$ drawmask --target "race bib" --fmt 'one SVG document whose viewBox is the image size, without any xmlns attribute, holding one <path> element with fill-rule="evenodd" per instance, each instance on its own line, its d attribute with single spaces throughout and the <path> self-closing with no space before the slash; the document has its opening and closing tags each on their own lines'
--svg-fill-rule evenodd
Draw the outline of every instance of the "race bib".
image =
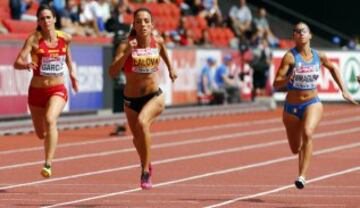
<svg viewBox="0 0 360 208">
<path fill-rule="evenodd" d="M 147 48 L 145 49 L 137 49 L 132 52 L 132 59 L 133 61 L 132 66 L 132 71 L 138 73 L 152 73 L 157 71 L 160 61 L 159 50 L 156 48 Z"/>
<path fill-rule="evenodd" d="M 293 82 L 293 86 L 296 88 L 303 89 L 313 89 L 317 87 L 317 84 L 319 76 L 319 72 L 320 70 L 318 66 L 302 66 L 297 68 L 296 68 Z"/>
<path fill-rule="evenodd" d="M 66 56 L 64 55 L 56 57 L 42 57 L 42 61 L 40 69 L 40 75 L 47 76 L 63 76 L 64 74 L 64 67 Z"/>
</svg>

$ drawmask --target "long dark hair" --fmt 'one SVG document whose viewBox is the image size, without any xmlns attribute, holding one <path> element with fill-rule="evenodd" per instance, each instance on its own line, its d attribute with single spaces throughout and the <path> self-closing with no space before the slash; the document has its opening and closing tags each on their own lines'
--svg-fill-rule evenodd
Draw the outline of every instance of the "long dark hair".
<svg viewBox="0 0 360 208">
<path fill-rule="evenodd" d="M 136 32 L 134 26 L 135 19 L 138 13 L 141 12 L 147 12 L 150 16 L 151 22 L 153 19 L 153 18 L 152 14 L 150 10 L 144 7 L 140 8 L 136 10 L 135 11 L 133 15 L 133 22 L 132 27 L 130 32 L 129 37 L 134 37 L 136 36 Z"/>
<path fill-rule="evenodd" d="M 56 17 L 56 13 L 54 9 L 54 8 L 47 4 L 41 4 L 38 9 L 36 13 L 36 15 L 39 20 L 40 16 L 40 15 L 43 10 L 47 10 L 51 11 L 52 14 L 54 18 Z M 37 31 L 41 31 L 41 27 L 38 25 L 36 29 Z"/>
</svg>

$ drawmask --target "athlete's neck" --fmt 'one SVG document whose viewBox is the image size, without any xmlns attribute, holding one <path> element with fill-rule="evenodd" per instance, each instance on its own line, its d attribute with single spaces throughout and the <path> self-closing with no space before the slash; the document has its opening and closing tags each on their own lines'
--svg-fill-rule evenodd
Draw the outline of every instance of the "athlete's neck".
<svg viewBox="0 0 360 208">
<path fill-rule="evenodd" d="M 311 49 L 309 44 L 307 44 L 303 46 L 296 46 L 297 51 L 301 54 L 306 57 L 307 56 L 311 55 L 312 54 Z"/>
<path fill-rule="evenodd" d="M 147 36 L 143 37 L 139 37 L 137 38 L 138 44 L 140 48 L 145 48 L 150 47 L 151 36 Z"/>
<path fill-rule="evenodd" d="M 44 31 L 43 30 L 42 35 L 44 39 L 44 40 L 50 43 L 55 42 L 56 40 L 57 34 L 56 36 L 56 31 L 54 30 L 47 30 L 49 31 Z"/>
</svg>

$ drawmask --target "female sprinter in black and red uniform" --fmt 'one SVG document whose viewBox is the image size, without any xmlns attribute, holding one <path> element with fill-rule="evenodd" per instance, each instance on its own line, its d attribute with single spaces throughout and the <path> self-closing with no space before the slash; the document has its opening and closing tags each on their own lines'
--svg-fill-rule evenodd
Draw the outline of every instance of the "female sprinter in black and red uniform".
<svg viewBox="0 0 360 208">
<path fill-rule="evenodd" d="M 163 40 L 156 37 L 152 36 L 153 24 L 152 14 L 147 8 L 140 8 L 134 12 L 134 19 L 133 28 L 127 42 L 122 44 L 118 47 L 114 61 L 110 67 L 109 73 L 111 77 L 116 77 L 121 69 L 125 69 L 126 83 L 124 91 L 124 108 L 131 131 L 133 135 L 133 142 L 140 157 L 142 170 L 141 175 L 141 187 L 144 189 L 150 189 L 152 186 L 150 178 L 151 174 L 150 153 L 150 146 L 151 142 L 150 127 L 156 118 L 164 109 L 165 104 L 164 97 L 158 83 L 157 72 L 159 69 L 160 57 L 163 59 L 168 69 L 170 78 L 173 82 L 177 77 L 175 70 L 171 66 Z"/>
<path fill-rule="evenodd" d="M 49 5 L 41 5 L 37 11 L 38 25 L 37 30 L 28 37 L 14 64 L 15 69 L 23 70 L 25 69 L 33 71 L 33 76 L 29 87 L 28 102 L 36 134 L 40 139 L 44 139 L 45 159 L 45 164 L 41 171 L 43 178 L 52 176 L 51 165 L 55 152 L 58 139 L 57 120 L 65 105 L 68 98 L 68 94 L 64 84 L 65 80 L 64 75 L 66 63 L 70 75 L 72 86 L 75 92 L 79 91 L 75 72 L 72 67 L 72 61 L 69 48 L 70 36 L 55 29 L 55 11 Z M 31 61 L 28 60 L 31 55 Z"/>
</svg>

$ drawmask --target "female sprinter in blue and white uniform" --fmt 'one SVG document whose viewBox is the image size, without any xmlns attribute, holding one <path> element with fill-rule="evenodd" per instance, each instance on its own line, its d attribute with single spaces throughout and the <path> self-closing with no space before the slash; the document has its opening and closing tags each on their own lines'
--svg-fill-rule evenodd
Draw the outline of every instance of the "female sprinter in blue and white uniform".
<svg viewBox="0 0 360 208">
<path fill-rule="evenodd" d="M 273 85 L 275 89 L 280 90 L 287 89 L 287 93 L 286 100 L 284 105 L 283 120 L 286 129 L 288 140 L 291 150 L 295 154 L 299 154 L 299 175 L 295 181 L 295 184 L 298 189 L 304 188 L 306 180 L 305 180 L 313 150 L 312 139 L 314 132 L 320 121 L 323 113 L 323 106 L 318 97 L 317 92 L 317 84 L 320 73 L 320 64 L 324 65 L 330 72 L 342 93 L 342 96 L 351 103 L 357 104 L 349 94 L 344 85 L 337 67 L 322 53 L 312 49 L 310 46 L 310 41 L 312 37 L 310 30 L 307 24 L 301 22 L 296 24 L 292 34 L 296 44 L 296 47 L 287 52 L 284 56 L 274 81 Z"/>
<path fill-rule="evenodd" d="M 120 45 L 117 50 L 115 59 L 109 70 L 110 77 L 116 77 L 122 68 L 124 70 L 126 78 L 126 83 L 124 91 L 124 108 L 127 118 L 129 126 L 133 135 L 133 142 L 140 157 L 142 170 L 141 177 L 141 188 L 149 190 L 152 186 L 150 178 L 151 174 L 150 153 L 150 146 L 151 142 L 150 127 L 156 118 L 165 109 L 164 96 L 158 84 L 157 71 L 159 70 L 160 56 L 167 66 L 171 80 L 174 81 L 177 77 L 176 73 L 171 66 L 163 40 L 152 35 L 153 25 L 153 19 L 150 11 L 145 8 L 140 8 L 134 12 L 134 18 L 133 29 L 127 42 Z"/>
</svg>

